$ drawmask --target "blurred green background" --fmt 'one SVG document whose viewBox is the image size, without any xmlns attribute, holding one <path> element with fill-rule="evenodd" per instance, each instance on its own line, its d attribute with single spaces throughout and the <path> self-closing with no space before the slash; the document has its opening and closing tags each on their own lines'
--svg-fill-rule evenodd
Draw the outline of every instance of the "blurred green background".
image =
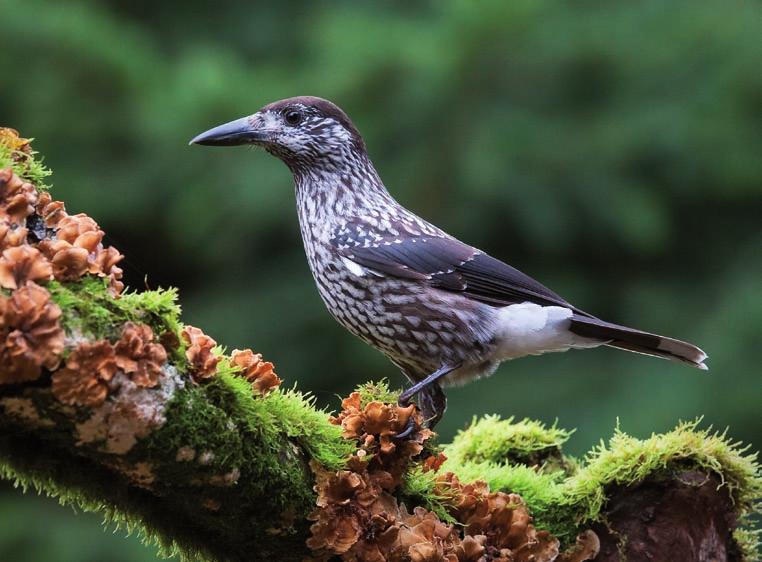
<svg viewBox="0 0 762 562">
<path fill-rule="evenodd" d="M 449 392 L 450 409 L 439 429 L 446 441 L 476 413 L 527 416 L 578 428 L 567 449 L 579 455 L 620 422 L 624 430 L 641 437 L 698 416 L 758 449 L 762 444 L 759 359 L 762 337 L 762 13 L 759 2 L 623 1 L 462 1 L 412 2 L 94 1 L 0 0 L 0 122 L 32 137 L 54 171 L 55 196 L 96 218 L 127 258 L 125 274 L 131 287 L 179 286 L 186 319 L 230 347 L 251 346 L 274 362 L 287 385 L 297 383 L 331 408 L 358 382 L 387 376 L 397 386 L 404 382 L 389 362 L 336 325 L 322 307 L 307 267 L 298 232 L 291 178 L 284 165 L 260 151 L 187 147 L 188 139 L 211 126 L 248 114 L 274 99 L 307 94 L 331 98 L 345 109 L 365 136 L 373 161 L 398 200 L 456 235 L 534 275 L 578 305 L 604 318 L 700 343 L 710 354 L 710 373 L 611 350 L 566 353 L 504 364 L 492 378 Z M 133 561 L 154 559 L 154 550 L 99 529 L 97 515 L 82 515 L 3 485 L 0 494 L 0 559 L 11 561 Z"/>
</svg>

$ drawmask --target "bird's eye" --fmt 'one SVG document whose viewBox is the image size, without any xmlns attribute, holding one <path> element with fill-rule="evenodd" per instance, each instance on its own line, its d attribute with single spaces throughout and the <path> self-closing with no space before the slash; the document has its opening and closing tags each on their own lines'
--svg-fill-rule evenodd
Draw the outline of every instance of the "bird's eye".
<svg viewBox="0 0 762 562">
<path fill-rule="evenodd" d="M 287 124 L 291 126 L 296 126 L 301 122 L 302 118 L 302 113 L 297 110 L 292 109 L 286 111 L 284 115 L 284 119 Z"/>
</svg>

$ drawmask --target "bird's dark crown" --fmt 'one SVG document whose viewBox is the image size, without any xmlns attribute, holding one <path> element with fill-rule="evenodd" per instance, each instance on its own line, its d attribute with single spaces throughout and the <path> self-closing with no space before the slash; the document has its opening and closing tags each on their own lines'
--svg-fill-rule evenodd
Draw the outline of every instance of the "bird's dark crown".
<svg viewBox="0 0 762 562">
<path fill-rule="evenodd" d="M 303 108 L 309 112 L 322 117 L 333 119 L 342 125 L 352 136 L 354 141 L 363 144 L 363 140 L 359 132 L 353 123 L 343 110 L 330 101 L 323 98 L 312 96 L 297 96 L 273 102 L 263 107 L 261 111 L 271 111 L 284 112 L 291 108 L 298 107 Z"/>
</svg>

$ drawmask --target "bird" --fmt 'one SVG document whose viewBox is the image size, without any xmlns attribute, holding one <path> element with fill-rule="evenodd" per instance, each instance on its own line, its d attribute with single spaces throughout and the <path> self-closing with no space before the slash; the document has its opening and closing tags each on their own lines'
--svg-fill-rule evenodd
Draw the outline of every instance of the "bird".
<svg viewBox="0 0 762 562">
<path fill-rule="evenodd" d="M 298 96 L 270 103 L 251 115 L 217 126 L 191 139 L 190 144 L 216 146 L 257 145 L 284 162 L 293 175 L 299 223 L 307 260 L 319 293 L 329 312 L 344 328 L 387 356 L 412 384 L 399 395 L 399 405 L 408 406 L 414 398 L 429 428 L 433 428 L 445 412 L 447 401 L 442 387 L 458 385 L 492 374 L 501 362 L 530 355 L 605 346 L 682 362 L 705 371 L 707 354 L 693 344 L 602 320 L 573 305 L 536 280 L 504 262 L 452 236 L 404 207 L 390 194 L 369 157 L 363 137 L 344 111 L 328 100 L 311 96 Z M 414 428 L 408 427 L 401 433 L 410 434 Z"/>
</svg>

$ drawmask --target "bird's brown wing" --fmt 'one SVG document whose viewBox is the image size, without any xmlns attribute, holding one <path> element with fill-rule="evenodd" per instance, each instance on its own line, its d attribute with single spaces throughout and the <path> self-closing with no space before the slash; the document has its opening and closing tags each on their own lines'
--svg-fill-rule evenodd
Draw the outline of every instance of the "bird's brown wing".
<svg viewBox="0 0 762 562">
<path fill-rule="evenodd" d="M 540 283 L 513 267 L 453 238 L 432 236 L 417 236 L 413 237 L 381 240 L 356 246 L 346 246 L 337 240 L 333 243 L 341 255 L 366 268 L 387 276 L 421 281 L 440 289 L 462 293 L 472 298 L 492 305 L 503 306 L 515 303 L 529 301 L 544 305 L 556 305 L 576 309 L 561 297 Z"/>
<path fill-rule="evenodd" d="M 603 321 L 573 306 L 548 288 L 516 269 L 472 247 L 452 238 L 432 236 L 420 236 L 398 239 L 375 239 L 372 243 L 368 241 L 354 245 L 345 243 L 335 245 L 340 254 L 358 264 L 382 275 L 419 281 L 441 289 L 461 293 L 476 300 L 495 306 L 502 306 L 529 301 L 545 306 L 554 305 L 570 308 L 574 312 L 568 329 L 577 335 L 598 340 L 614 347 L 645 354 L 684 362 L 705 370 L 706 354 L 694 345 L 678 340 Z"/>
</svg>

